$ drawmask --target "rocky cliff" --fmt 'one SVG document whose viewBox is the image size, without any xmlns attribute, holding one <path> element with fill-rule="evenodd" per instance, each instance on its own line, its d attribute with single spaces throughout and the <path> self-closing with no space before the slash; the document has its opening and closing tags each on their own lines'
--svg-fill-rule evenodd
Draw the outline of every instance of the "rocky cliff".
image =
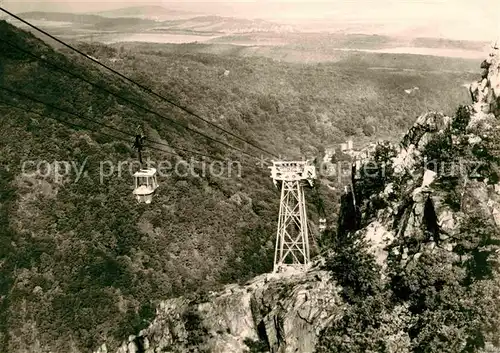
<svg viewBox="0 0 500 353">
<path fill-rule="evenodd" d="M 280 352 L 312 352 L 316 343 L 319 332 L 342 313 L 342 301 L 338 293 L 338 288 L 328 272 L 320 270 L 322 264 L 318 262 L 306 273 L 292 272 L 276 274 L 265 274 L 257 277 L 243 286 L 229 285 L 222 292 L 212 293 L 206 298 L 195 301 L 180 298 L 163 301 L 157 308 L 156 318 L 147 329 L 140 332 L 138 336 L 132 336 L 118 349 L 117 353 L 162 352 L 244 352 L 248 351 L 263 352 L 267 351 Z M 107 349 L 105 343 L 96 353 L 106 353 Z"/>
<path fill-rule="evenodd" d="M 500 189 L 498 168 L 500 93 L 500 61 L 496 48 L 481 66 L 483 73 L 480 81 L 469 86 L 473 105 L 459 108 L 453 118 L 433 111 L 420 116 L 398 146 L 382 142 L 370 146 L 356 163 L 352 177 L 352 189 L 344 196 L 338 231 L 330 236 L 338 239 L 353 239 L 352 244 L 364 243 L 374 260 L 371 270 L 378 269 L 379 284 L 376 291 L 367 291 L 364 285 L 351 290 L 365 296 L 359 301 L 354 300 L 352 295 L 345 296 L 345 288 L 360 279 L 336 274 L 328 260 L 317 260 L 308 272 L 260 276 L 243 286 L 230 285 L 223 291 L 193 302 L 183 298 L 166 300 L 157 307 L 156 318 L 149 327 L 123 343 L 117 353 L 206 351 L 211 352 L 342 352 L 460 352 L 493 351 L 498 343 L 499 303 L 498 280 L 496 262 L 500 242 Z M 353 308 L 366 308 L 366 301 L 376 301 L 379 296 L 382 309 L 362 312 L 361 321 L 351 322 Z M 349 260 L 342 260 L 341 268 L 348 272 Z M 105 343 L 96 353 L 108 352 Z M 342 252 L 335 248 L 333 254 Z"/>
</svg>

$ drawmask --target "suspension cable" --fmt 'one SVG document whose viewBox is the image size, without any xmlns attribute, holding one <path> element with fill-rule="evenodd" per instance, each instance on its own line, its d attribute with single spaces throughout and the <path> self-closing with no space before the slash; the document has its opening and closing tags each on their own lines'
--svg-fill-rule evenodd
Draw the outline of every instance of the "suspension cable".
<svg viewBox="0 0 500 353">
<path fill-rule="evenodd" d="M 84 116 L 56 106 L 50 103 L 45 102 L 24 93 L 2 86 L 0 86 L 0 89 L 27 99 L 32 101 L 36 103 L 42 104 L 48 107 L 76 117 L 83 120 L 89 121 L 95 124 L 102 126 L 120 133 L 125 135 L 134 137 L 136 136 L 132 134 L 111 126 L 90 118 Z M 176 150 L 180 150 L 188 153 L 193 154 L 220 161 L 227 161 L 222 159 L 205 154 L 201 152 L 185 149 L 181 147 L 171 145 L 157 141 L 152 140 L 152 143 L 159 145 L 168 147 Z M 162 149 L 157 149 L 160 151 L 166 152 L 170 154 L 176 155 L 175 153 L 169 152 Z M 59 121 L 64 121 L 59 119 L 55 119 Z M 19 109 L 23 108 L 17 107 Z"/>
<path fill-rule="evenodd" d="M 27 21 L 3 8 L 0 6 L 0 10 L 13 17 L 32 28 L 54 40 L 64 46 L 72 50 L 97 64 L 127 81 L 133 84 L 147 92 L 174 106 L 188 114 L 200 120 L 237 139 L 253 147 L 274 157 L 279 158 L 278 156 L 271 152 L 266 150 L 255 144 L 225 129 L 193 112 L 187 108 L 180 105 L 166 98 L 149 88 L 128 77 L 108 66 L 93 58 L 76 48 L 70 45 Z M 244 152 L 241 149 L 240 152 Z"/>
</svg>

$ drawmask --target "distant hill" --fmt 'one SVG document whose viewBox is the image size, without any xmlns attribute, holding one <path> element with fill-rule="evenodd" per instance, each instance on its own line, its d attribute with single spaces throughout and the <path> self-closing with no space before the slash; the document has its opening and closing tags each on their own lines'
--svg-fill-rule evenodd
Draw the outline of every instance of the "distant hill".
<svg viewBox="0 0 500 353">
<path fill-rule="evenodd" d="M 97 15 L 89 14 L 59 13 L 60 12 L 25 12 L 18 15 L 22 18 L 28 20 L 47 21 L 47 25 L 51 26 L 49 22 L 60 22 L 72 24 L 83 29 L 108 30 L 121 30 L 126 31 L 151 28 L 157 24 L 157 22 L 153 20 L 129 17 L 122 17 L 110 18 Z"/>
<path fill-rule="evenodd" d="M 264 33 L 251 33 L 217 38 L 211 41 L 214 43 L 232 43 L 236 44 L 240 43 L 265 42 L 279 42 L 309 51 L 322 51 L 341 48 L 362 49 L 377 49 L 387 47 L 391 47 L 400 45 L 401 41 L 400 39 L 387 36 L 358 34 L 334 33 L 309 33 L 297 32 L 293 26 L 290 31 L 286 31 L 283 33 L 276 33 L 272 32 Z"/>
<path fill-rule="evenodd" d="M 282 33 L 285 32 L 295 32 L 295 28 L 288 25 L 277 24 L 272 22 L 256 19 L 243 19 L 230 17 L 212 16 L 200 16 L 189 19 L 176 21 L 172 23 L 174 28 L 210 32 L 237 33 L 266 32 Z"/>
<path fill-rule="evenodd" d="M 29 20 L 38 20 L 60 22 L 70 22 L 80 24 L 95 24 L 101 22 L 104 18 L 101 16 L 89 14 L 61 13 L 63 12 L 49 12 L 36 11 L 32 12 L 26 12 L 18 14 L 18 16 L 24 19 Z"/>
<path fill-rule="evenodd" d="M 134 7 L 130 7 L 113 10 L 111 10 L 95 13 L 98 15 L 105 17 L 134 17 L 146 19 L 159 20 L 169 20 L 186 18 L 190 18 L 199 15 L 198 13 L 194 12 L 178 10 L 173 10 L 165 8 L 161 6 L 138 6 Z"/>
<path fill-rule="evenodd" d="M 470 50 L 474 50 L 481 51 L 488 47 L 489 43 L 487 42 L 474 41 L 462 40 L 457 40 L 438 38 L 416 38 L 411 41 L 411 45 L 417 47 L 436 48 L 457 49 Z"/>
</svg>

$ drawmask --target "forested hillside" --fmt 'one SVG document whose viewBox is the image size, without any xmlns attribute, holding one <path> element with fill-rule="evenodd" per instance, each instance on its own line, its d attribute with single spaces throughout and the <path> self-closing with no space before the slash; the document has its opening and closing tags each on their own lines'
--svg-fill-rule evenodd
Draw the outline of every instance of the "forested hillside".
<svg viewBox="0 0 500 353">
<path fill-rule="evenodd" d="M 272 141 L 277 151 L 296 157 L 309 148 L 319 149 L 326 144 L 341 142 L 348 136 L 365 137 L 375 124 L 380 136 L 394 138 L 395 133 L 399 134 L 411 124 L 420 111 L 428 109 L 441 110 L 452 113 L 458 103 L 466 103 L 469 98 L 467 91 L 460 85 L 471 80 L 474 75 L 462 72 L 447 72 L 453 59 L 404 55 L 368 55 L 355 53 L 334 64 L 323 63 L 314 65 L 285 63 L 263 58 L 239 57 L 236 52 L 224 57 L 202 52 L 205 45 L 187 44 L 173 46 L 156 46 L 148 50 L 146 45 L 131 46 L 127 59 L 117 60 L 112 58 L 121 57 L 120 50 L 123 46 L 114 45 L 115 51 L 84 48 L 103 60 L 110 57 L 114 62 L 113 66 L 121 71 L 129 73 L 141 81 L 194 107 L 196 111 L 217 121 L 226 121 L 237 132 L 255 140 Z M 419 86 L 420 93 L 410 96 L 403 90 Z"/>
<path fill-rule="evenodd" d="M 99 180 L 99 164 L 104 161 L 132 162 L 136 157 L 130 143 L 117 137 L 127 138 L 110 129 L 0 90 L 0 114 L 2 125 L 0 136 L 0 352 L 34 351 L 35 347 L 54 352 L 88 351 L 104 341 L 111 348 L 124 337 L 144 327 L 153 314 L 155 299 L 217 288 L 220 283 L 235 282 L 271 269 L 278 196 L 266 169 L 250 159 L 135 107 L 111 95 L 55 70 L 51 66 L 7 45 L 7 41 L 161 114 L 254 154 L 258 152 L 163 103 L 97 68 L 94 64 L 65 50 L 56 51 L 32 35 L 0 21 L 0 85 L 133 134 L 141 123 L 149 137 L 170 145 L 245 162 L 241 177 L 220 178 L 209 174 L 202 177 L 182 176 L 173 172 L 159 179 L 161 185 L 152 206 L 137 205 L 131 194 L 133 180 L 128 173 Z M 214 122 L 273 152 L 287 157 L 314 156 L 326 146 L 338 143 L 351 135 L 357 141 L 398 134 L 411 123 L 420 111 L 427 109 L 449 110 L 467 97 L 457 86 L 468 78 L 464 74 L 366 70 L 365 66 L 329 65 L 294 65 L 256 58 L 224 57 L 208 54 L 178 52 L 81 45 L 82 50 Z M 78 180 L 73 173 L 63 180 L 22 174 L 23 161 L 71 161 L 80 167 L 85 164 L 86 175 Z M 145 155 L 154 160 L 175 162 L 192 156 L 175 148 L 175 157 L 148 148 Z M 54 118 L 100 131 L 96 133 L 62 124 Z M 409 96 L 403 90 L 416 86 L 421 88 L 417 95 Z M 33 112 L 14 109 L 11 104 Z M 314 208 L 310 207 L 312 219 L 316 217 Z"/>
</svg>

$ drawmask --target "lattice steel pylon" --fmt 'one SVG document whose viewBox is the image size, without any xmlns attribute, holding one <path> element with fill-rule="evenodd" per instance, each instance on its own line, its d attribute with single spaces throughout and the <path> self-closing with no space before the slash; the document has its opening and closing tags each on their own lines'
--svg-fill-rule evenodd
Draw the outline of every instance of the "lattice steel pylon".
<svg viewBox="0 0 500 353">
<path fill-rule="evenodd" d="M 307 222 L 307 216 L 303 185 L 313 185 L 313 181 L 316 177 L 316 168 L 307 161 L 273 161 L 273 166 L 269 167 L 271 170 L 271 176 L 276 186 L 281 182 L 281 197 L 275 251 L 273 273 L 277 272 L 289 266 L 303 269 L 310 263 L 309 242 L 309 236 Z"/>
</svg>

